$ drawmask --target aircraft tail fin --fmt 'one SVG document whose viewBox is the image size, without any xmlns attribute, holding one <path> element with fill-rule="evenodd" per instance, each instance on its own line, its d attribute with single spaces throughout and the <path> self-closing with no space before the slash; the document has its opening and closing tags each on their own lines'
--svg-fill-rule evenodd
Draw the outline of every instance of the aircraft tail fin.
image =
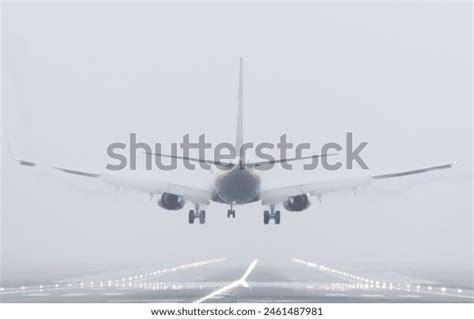
<svg viewBox="0 0 474 319">
<path fill-rule="evenodd" d="M 243 144 L 243 60 L 241 56 L 240 60 L 239 77 L 238 101 L 237 123 L 236 134 L 236 141 L 235 148 L 239 158 L 239 162 L 243 164 L 245 161 L 243 152 L 241 152 L 241 148 Z"/>
</svg>

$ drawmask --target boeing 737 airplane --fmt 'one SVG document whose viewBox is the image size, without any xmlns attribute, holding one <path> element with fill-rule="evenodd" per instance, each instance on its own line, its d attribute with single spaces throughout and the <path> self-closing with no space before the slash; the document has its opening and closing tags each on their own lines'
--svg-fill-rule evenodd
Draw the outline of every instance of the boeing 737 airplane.
<svg viewBox="0 0 474 319">
<path fill-rule="evenodd" d="M 115 187 L 120 187 L 138 190 L 154 195 L 159 195 L 158 205 L 167 210 L 181 210 L 187 201 L 194 205 L 194 209 L 189 210 L 188 220 L 191 225 L 197 218 L 200 224 L 204 224 L 206 219 L 206 211 L 200 206 L 206 206 L 213 202 L 221 203 L 230 206 L 226 216 L 235 218 L 234 206 L 247 204 L 259 201 L 269 209 L 263 211 L 263 222 L 267 225 L 273 219 L 275 224 L 280 224 L 281 215 L 280 210 L 276 210 L 277 205 L 281 205 L 288 211 L 302 211 L 310 207 L 310 197 L 315 196 L 319 199 L 325 194 L 348 190 L 353 190 L 379 180 L 396 178 L 450 168 L 454 166 L 456 162 L 406 171 L 352 178 L 321 181 L 312 183 L 266 189 L 261 189 L 261 179 L 254 168 L 265 165 L 312 158 L 316 156 L 284 159 L 262 162 L 248 162 L 240 151 L 244 141 L 243 128 L 243 89 L 242 58 L 240 62 L 237 125 L 235 148 L 238 155 L 234 163 L 225 163 L 194 158 L 157 154 L 153 155 L 177 158 L 197 162 L 204 162 L 214 165 L 224 165 L 230 169 L 218 174 L 215 178 L 214 184 L 205 189 L 147 179 L 140 177 L 121 176 L 112 172 L 89 172 L 57 166 L 50 167 L 62 172 L 100 180 Z M 10 156 L 21 165 L 33 167 L 38 166 L 37 162 L 17 158 L 12 153 L 9 146 Z"/>
</svg>

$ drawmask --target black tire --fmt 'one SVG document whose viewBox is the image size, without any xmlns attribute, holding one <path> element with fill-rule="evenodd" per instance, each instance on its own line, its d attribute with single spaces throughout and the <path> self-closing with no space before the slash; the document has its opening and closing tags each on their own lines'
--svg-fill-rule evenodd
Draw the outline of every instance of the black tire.
<svg viewBox="0 0 474 319">
<path fill-rule="evenodd" d="M 202 210 L 201 210 L 199 214 L 199 220 L 200 224 L 204 224 L 205 222 L 206 215 L 206 211 Z"/>
<path fill-rule="evenodd" d="M 189 212 L 188 219 L 189 224 L 193 224 L 194 223 L 195 215 L 194 210 L 190 210 Z"/>
<path fill-rule="evenodd" d="M 264 224 L 267 225 L 269 223 L 270 219 L 270 212 L 267 210 L 265 210 L 264 213 Z"/>
<path fill-rule="evenodd" d="M 236 214 L 235 215 L 235 210 L 232 210 L 232 217 L 235 218 Z"/>
<path fill-rule="evenodd" d="M 276 210 L 275 213 L 274 218 L 276 226 L 277 225 L 281 224 L 280 223 L 280 220 L 281 214 L 279 210 Z"/>
</svg>

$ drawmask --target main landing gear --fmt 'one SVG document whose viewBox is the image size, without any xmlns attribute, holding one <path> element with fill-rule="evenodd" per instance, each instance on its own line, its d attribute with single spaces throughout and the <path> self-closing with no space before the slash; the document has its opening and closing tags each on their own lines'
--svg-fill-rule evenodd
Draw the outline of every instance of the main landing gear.
<svg viewBox="0 0 474 319">
<path fill-rule="evenodd" d="M 230 217 L 235 218 L 235 210 L 233 208 L 233 204 L 231 204 L 230 208 L 227 212 L 227 217 L 230 218 Z"/>
<path fill-rule="evenodd" d="M 279 225 L 280 223 L 281 212 L 279 210 L 275 210 L 275 206 L 273 205 L 270 206 L 270 211 L 266 210 L 264 212 L 264 224 L 269 224 L 270 219 L 274 219 L 276 225 Z"/>
<path fill-rule="evenodd" d="M 199 223 L 202 224 L 206 223 L 205 222 L 206 216 L 206 211 L 204 210 L 200 210 L 200 208 L 199 204 L 196 203 L 195 205 L 195 209 L 193 210 L 189 210 L 188 220 L 190 224 L 193 224 L 196 218 L 199 219 Z"/>
</svg>

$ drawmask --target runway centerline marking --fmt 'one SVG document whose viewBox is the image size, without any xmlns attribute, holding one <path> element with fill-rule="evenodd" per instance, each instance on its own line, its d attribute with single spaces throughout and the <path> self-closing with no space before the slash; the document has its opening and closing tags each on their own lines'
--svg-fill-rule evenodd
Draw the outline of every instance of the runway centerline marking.
<svg viewBox="0 0 474 319">
<path fill-rule="evenodd" d="M 246 287 L 250 287 L 246 281 L 247 278 L 255 268 L 258 261 L 257 259 L 256 259 L 252 261 L 252 262 L 246 270 L 242 277 L 236 281 L 232 282 L 229 284 L 201 298 L 194 301 L 193 303 L 201 303 L 207 300 L 215 297 L 226 292 L 236 288 L 240 286 Z"/>
<path fill-rule="evenodd" d="M 50 296 L 50 294 L 42 293 L 31 293 L 33 294 L 29 294 L 23 295 L 26 297 L 37 297 Z"/>
<path fill-rule="evenodd" d="M 124 295 L 124 293 L 114 293 L 110 292 L 112 293 L 103 293 L 100 295 L 105 296 L 113 296 Z"/>
<path fill-rule="evenodd" d="M 332 297 L 342 297 L 347 296 L 347 294 L 341 293 L 327 293 L 324 295 Z"/>
<path fill-rule="evenodd" d="M 360 295 L 364 297 L 375 298 L 386 298 L 386 296 L 385 295 L 375 294 L 362 294 Z"/>
</svg>

